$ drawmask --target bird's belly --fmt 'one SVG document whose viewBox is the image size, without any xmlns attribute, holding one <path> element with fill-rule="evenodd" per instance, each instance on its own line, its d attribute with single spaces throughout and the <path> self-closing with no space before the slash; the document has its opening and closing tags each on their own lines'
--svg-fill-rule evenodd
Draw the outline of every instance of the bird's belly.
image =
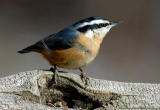
<svg viewBox="0 0 160 110">
<path fill-rule="evenodd" d="M 91 54 L 91 53 L 79 50 L 75 47 L 71 48 L 63 50 L 48 50 L 42 53 L 44 57 L 48 60 L 51 65 L 57 65 L 59 67 L 69 69 L 77 69 L 84 66 L 88 64 L 92 61 L 93 61 L 96 56 L 97 55 Z"/>
</svg>

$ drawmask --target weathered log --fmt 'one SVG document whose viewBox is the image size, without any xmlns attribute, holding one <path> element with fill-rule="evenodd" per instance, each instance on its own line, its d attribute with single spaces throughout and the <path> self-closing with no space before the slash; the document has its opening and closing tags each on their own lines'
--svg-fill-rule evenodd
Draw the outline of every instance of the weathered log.
<svg viewBox="0 0 160 110">
<path fill-rule="evenodd" d="M 53 74 L 52 72 L 43 70 L 36 70 L 32 71 L 22 72 L 6 77 L 0 78 L 0 109 L 10 109 L 15 110 L 19 109 L 28 110 L 52 110 L 68 108 L 71 109 L 81 109 L 79 108 L 88 109 L 117 109 L 140 109 L 138 110 L 145 109 L 160 109 L 160 84 L 128 83 L 112 81 L 103 80 L 91 78 L 89 77 L 88 81 L 88 85 L 84 84 L 79 75 L 72 73 L 67 73 L 59 72 L 56 76 L 56 83 L 53 83 L 48 89 L 48 85 L 52 78 Z"/>
</svg>

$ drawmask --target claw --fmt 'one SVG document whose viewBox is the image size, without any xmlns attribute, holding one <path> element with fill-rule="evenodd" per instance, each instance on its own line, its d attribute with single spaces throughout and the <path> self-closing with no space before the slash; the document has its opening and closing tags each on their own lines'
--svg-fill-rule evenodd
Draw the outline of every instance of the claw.
<svg viewBox="0 0 160 110">
<path fill-rule="evenodd" d="M 48 84 L 48 88 L 49 88 L 53 85 L 51 84 L 57 84 L 56 80 L 58 72 L 57 67 L 55 65 L 53 69 L 51 66 L 50 71 L 51 71 L 55 74 L 53 75 L 51 80 Z"/>
<path fill-rule="evenodd" d="M 83 68 L 79 68 L 80 72 L 81 70 L 81 76 L 80 74 L 82 82 L 84 82 L 85 85 L 88 85 L 88 81 L 89 79 L 86 74 L 82 69 Z"/>
</svg>

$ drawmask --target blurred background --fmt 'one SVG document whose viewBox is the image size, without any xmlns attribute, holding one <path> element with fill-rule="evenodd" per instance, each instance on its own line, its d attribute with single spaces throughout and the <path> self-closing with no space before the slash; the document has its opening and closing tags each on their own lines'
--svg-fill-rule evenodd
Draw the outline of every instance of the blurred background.
<svg viewBox="0 0 160 110">
<path fill-rule="evenodd" d="M 46 69 L 51 68 L 47 61 L 43 59 L 41 55 L 36 53 L 31 53 L 23 55 L 18 54 L 17 51 L 41 39 L 62 29 L 67 26 L 72 24 L 77 21 L 92 16 L 100 16 L 105 18 L 111 21 L 118 21 L 122 20 L 124 22 L 111 30 L 104 40 L 99 53 L 97 57 L 91 64 L 84 68 L 88 75 L 95 78 L 119 81 L 132 82 L 139 82 L 160 83 L 160 15 L 160 0 L 0 0 L 0 77 L 19 72 L 32 70 L 37 69 Z M 79 71 L 74 70 L 75 73 L 79 73 Z"/>
</svg>

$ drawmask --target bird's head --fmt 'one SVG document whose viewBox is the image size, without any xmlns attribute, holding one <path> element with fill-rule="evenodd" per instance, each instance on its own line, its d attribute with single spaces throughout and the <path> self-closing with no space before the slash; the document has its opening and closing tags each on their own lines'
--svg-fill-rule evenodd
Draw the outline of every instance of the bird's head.
<svg viewBox="0 0 160 110">
<path fill-rule="evenodd" d="M 96 34 L 99 36 L 104 38 L 107 33 L 108 33 L 110 29 L 120 23 L 121 22 L 110 22 L 107 20 L 103 18 L 95 16 L 91 17 L 90 17 L 86 19 L 84 19 L 72 25 L 78 30 L 78 31 L 84 34 L 88 37 L 92 39 L 95 33 Z"/>
</svg>

